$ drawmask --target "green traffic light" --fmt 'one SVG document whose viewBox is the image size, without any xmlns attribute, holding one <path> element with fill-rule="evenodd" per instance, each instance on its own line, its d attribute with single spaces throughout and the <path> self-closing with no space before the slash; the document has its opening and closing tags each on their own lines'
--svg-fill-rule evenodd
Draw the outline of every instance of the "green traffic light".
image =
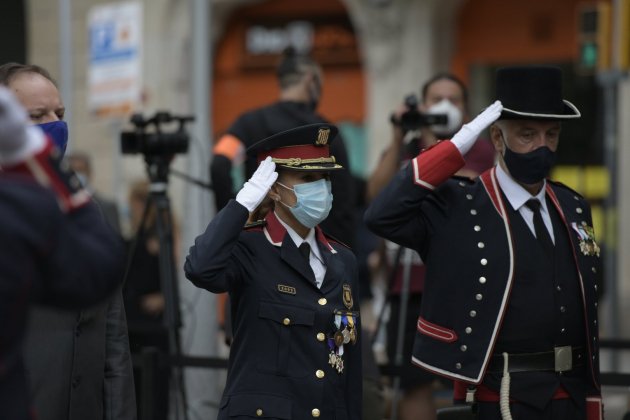
<svg viewBox="0 0 630 420">
<path fill-rule="evenodd" d="M 581 53 L 580 60 L 583 66 L 591 68 L 592 67 L 596 67 L 597 63 L 597 45 L 593 42 L 587 42 L 582 45 L 581 49 Z"/>
</svg>

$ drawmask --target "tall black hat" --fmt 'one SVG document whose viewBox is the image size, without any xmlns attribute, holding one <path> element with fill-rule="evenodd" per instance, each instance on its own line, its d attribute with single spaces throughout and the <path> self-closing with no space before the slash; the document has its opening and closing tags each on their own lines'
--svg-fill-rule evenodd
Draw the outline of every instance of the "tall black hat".
<svg viewBox="0 0 630 420">
<path fill-rule="evenodd" d="M 334 125 L 323 123 L 317 123 L 297 127 L 275 134 L 256 143 L 247 149 L 247 153 L 255 157 L 259 163 L 270 155 L 277 166 L 287 169 L 303 171 L 332 171 L 344 168 L 336 162 L 335 157 L 330 155 L 330 145 L 337 136 L 338 130 Z"/>
<path fill-rule="evenodd" d="M 562 73 L 558 67 L 546 66 L 529 66 L 525 67 L 505 67 L 497 70 L 496 87 L 497 99 L 503 103 L 503 111 L 499 119 L 535 119 L 554 120 L 575 119 L 581 116 L 579 110 L 569 101 L 562 99 Z"/>
</svg>

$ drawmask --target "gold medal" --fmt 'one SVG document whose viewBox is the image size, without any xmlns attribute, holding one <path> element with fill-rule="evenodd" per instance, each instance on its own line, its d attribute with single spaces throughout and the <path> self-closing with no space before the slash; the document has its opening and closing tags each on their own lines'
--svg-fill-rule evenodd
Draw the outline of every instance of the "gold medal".
<svg viewBox="0 0 630 420">
<path fill-rule="evenodd" d="M 352 344 L 355 344 L 357 339 L 357 333 L 355 325 L 354 317 L 350 315 L 346 318 L 348 319 L 348 324 L 350 328 L 350 340 Z"/>
<path fill-rule="evenodd" d="M 338 362 L 336 367 L 337 371 L 339 374 L 343 373 L 344 367 L 344 363 L 342 358 L 340 357 L 338 357 Z"/>
<path fill-rule="evenodd" d="M 344 337 L 341 331 L 340 332 L 339 330 L 334 333 L 334 341 L 336 346 L 339 347 L 344 343 Z"/>
<path fill-rule="evenodd" d="M 343 373 L 344 365 L 342 357 L 338 355 L 332 350 L 329 354 L 329 359 L 328 363 L 339 373 Z"/>
<path fill-rule="evenodd" d="M 341 331 L 343 338 L 343 344 L 348 344 L 350 341 L 350 332 L 346 329 L 345 329 Z"/>
<path fill-rule="evenodd" d="M 336 368 L 336 364 L 337 364 L 336 360 L 338 356 L 337 356 L 333 350 L 331 350 L 331 352 L 329 354 L 329 359 L 328 363 L 334 368 Z"/>
</svg>

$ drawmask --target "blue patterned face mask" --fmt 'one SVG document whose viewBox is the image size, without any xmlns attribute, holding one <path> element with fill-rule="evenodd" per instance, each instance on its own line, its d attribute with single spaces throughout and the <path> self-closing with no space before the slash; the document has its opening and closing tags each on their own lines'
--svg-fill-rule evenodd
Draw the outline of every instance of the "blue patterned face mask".
<svg viewBox="0 0 630 420">
<path fill-rule="evenodd" d="M 326 219 L 332 207 L 333 198 L 331 190 L 331 184 L 329 180 L 321 179 L 320 180 L 296 185 L 292 188 L 286 186 L 279 182 L 276 182 L 281 186 L 294 192 L 297 199 L 296 205 L 292 207 L 280 202 L 287 207 L 298 221 L 305 227 L 310 228 L 314 227 Z"/>
<path fill-rule="evenodd" d="M 45 123 L 37 124 L 52 140 L 62 154 L 63 155 L 66 150 L 68 139 L 68 127 L 66 121 L 61 120 Z"/>
</svg>

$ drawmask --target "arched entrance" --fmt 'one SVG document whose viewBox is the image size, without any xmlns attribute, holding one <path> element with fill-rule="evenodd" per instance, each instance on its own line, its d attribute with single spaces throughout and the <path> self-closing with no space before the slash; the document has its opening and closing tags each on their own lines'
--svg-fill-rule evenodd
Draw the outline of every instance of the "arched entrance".
<svg viewBox="0 0 630 420">
<path fill-rule="evenodd" d="M 297 2 L 293 0 L 270 0 L 237 9 L 228 21 L 225 32 L 218 42 L 215 56 L 213 102 L 213 123 L 215 138 L 224 132 L 239 114 L 247 110 L 271 103 L 279 96 L 275 73 L 275 67 L 285 46 L 291 44 L 308 53 L 320 63 L 324 70 L 324 87 L 322 99 L 318 111 L 328 119 L 342 127 L 349 152 L 352 157 L 361 160 L 364 152 L 361 131 L 364 118 L 364 77 L 355 34 L 346 10 L 340 0 L 322 0 L 315 2 Z"/>
</svg>

